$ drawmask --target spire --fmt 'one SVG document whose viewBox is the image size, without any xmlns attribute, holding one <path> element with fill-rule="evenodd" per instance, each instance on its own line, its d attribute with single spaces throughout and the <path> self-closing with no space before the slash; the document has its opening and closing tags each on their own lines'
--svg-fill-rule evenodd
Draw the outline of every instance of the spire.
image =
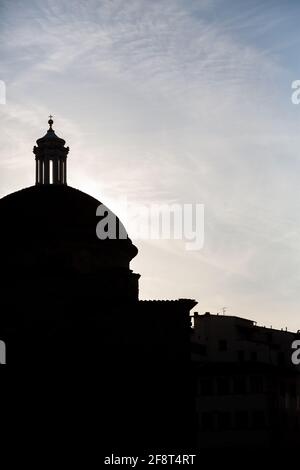
<svg viewBox="0 0 300 470">
<path fill-rule="evenodd" d="M 33 151 L 36 161 L 36 185 L 51 184 L 67 184 L 66 180 L 67 172 L 66 161 L 69 150 L 69 147 L 65 147 L 65 140 L 58 137 L 55 133 L 52 127 L 53 125 L 53 117 L 51 114 L 48 121 L 49 128 L 45 136 L 37 140 L 37 146 L 34 146 Z"/>
<path fill-rule="evenodd" d="M 49 115 L 49 119 L 48 123 L 50 127 L 49 126 L 49 130 L 52 130 L 53 120 L 52 121 L 53 116 L 51 115 Z"/>
</svg>

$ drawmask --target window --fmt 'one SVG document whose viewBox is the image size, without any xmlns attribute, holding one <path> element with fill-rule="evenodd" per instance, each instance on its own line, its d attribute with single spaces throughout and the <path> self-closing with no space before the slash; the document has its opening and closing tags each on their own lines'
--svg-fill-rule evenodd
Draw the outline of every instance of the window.
<svg viewBox="0 0 300 470">
<path fill-rule="evenodd" d="M 289 389 L 290 396 L 293 398 L 296 398 L 297 394 L 297 390 L 296 383 L 294 382 L 290 384 Z"/>
<path fill-rule="evenodd" d="M 262 376 L 251 376 L 250 379 L 250 387 L 251 393 L 256 394 L 258 394 L 263 392 L 263 380 Z"/>
<path fill-rule="evenodd" d="M 280 384 L 280 395 L 283 399 L 285 397 L 286 393 L 286 386 L 285 382 L 281 381 Z"/>
<path fill-rule="evenodd" d="M 265 415 L 263 410 L 255 410 L 253 411 L 252 420 L 252 424 L 254 428 L 263 428 L 265 425 Z"/>
<path fill-rule="evenodd" d="M 214 395 L 213 394 L 213 382 L 211 378 L 206 378 L 208 379 L 202 379 L 200 383 L 200 394 L 204 396 Z"/>
<path fill-rule="evenodd" d="M 238 360 L 239 362 L 243 362 L 245 359 L 245 352 L 243 350 L 239 350 L 238 352 L 237 350 Z"/>
<path fill-rule="evenodd" d="M 257 352 L 256 351 L 252 351 L 250 356 L 250 360 L 253 362 L 257 362 L 258 356 Z"/>
<path fill-rule="evenodd" d="M 192 346 L 192 352 L 201 355 L 206 356 L 207 354 L 207 349 L 206 345 L 195 343 L 193 343 Z"/>
<path fill-rule="evenodd" d="M 204 412 L 202 413 L 201 422 L 201 427 L 203 431 L 212 431 L 214 428 L 214 416 L 212 413 L 208 412 Z"/>
<path fill-rule="evenodd" d="M 244 410 L 240 410 L 235 413 L 235 422 L 236 428 L 240 429 L 244 429 L 248 427 L 248 412 Z"/>
<path fill-rule="evenodd" d="M 223 339 L 220 339 L 218 343 L 218 347 L 219 351 L 227 351 L 227 341 Z"/>
<path fill-rule="evenodd" d="M 53 162 L 54 161 L 50 160 L 49 165 L 49 180 L 50 184 L 53 184 L 54 183 L 53 172 Z"/>
<path fill-rule="evenodd" d="M 299 430 L 299 417 L 297 416 L 293 416 L 292 421 L 292 429 L 295 431 Z"/>
<path fill-rule="evenodd" d="M 217 391 L 218 395 L 226 395 L 230 393 L 230 386 L 229 379 L 225 377 L 221 377 L 217 379 Z"/>
<path fill-rule="evenodd" d="M 277 356 L 278 360 L 278 365 L 283 366 L 285 361 L 285 357 L 284 352 L 280 351 L 280 353 L 279 351 Z"/>
<path fill-rule="evenodd" d="M 242 376 L 240 376 L 234 378 L 234 385 L 233 390 L 234 388 L 234 393 L 239 395 L 241 394 L 245 394 L 246 392 L 246 378 Z"/>
<path fill-rule="evenodd" d="M 227 430 L 229 429 L 231 424 L 230 413 L 228 412 L 218 412 L 217 415 L 217 426 L 219 430 Z"/>
</svg>

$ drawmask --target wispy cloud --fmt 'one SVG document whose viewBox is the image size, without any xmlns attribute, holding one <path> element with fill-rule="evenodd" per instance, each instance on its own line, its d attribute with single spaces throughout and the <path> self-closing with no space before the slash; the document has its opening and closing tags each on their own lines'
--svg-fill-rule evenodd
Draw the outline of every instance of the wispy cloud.
<svg viewBox="0 0 300 470">
<path fill-rule="evenodd" d="M 299 206 L 297 173 L 300 169 L 293 111 L 288 108 L 290 101 L 285 58 L 281 54 L 282 42 L 270 40 L 284 31 L 285 48 L 295 40 L 295 32 L 286 33 L 292 14 L 289 8 L 282 13 L 275 2 L 272 8 L 254 1 L 247 8 L 243 2 L 211 1 L 195 2 L 176 0 L 148 1 L 144 0 L 34 1 L 24 2 L 2 2 L 0 29 L 3 79 L 7 82 L 7 105 L 0 108 L 3 130 L 0 137 L 1 194 L 32 182 L 34 174 L 31 152 L 34 141 L 45 131 L 47 116 L 50 112 L 55 115 L 55 127 L 71 146 L 69 183 L 91 193 L 104 202 L 126 195 L 133 204 L 154 201 L 205 202 L 206 234 L 204 250 L 192 255 L 183 251 L 184 244 L 170 242 L 140 243 L 142 249 L 133 266 L 142 273 L 142 296 L 199 296 L 204 309 L 221 303 L 230 303 L 241 315 L 249 312 L 257 319 L 267 319 L 274 314 L 280 323 L 280 308 L 289 309 L 289 322 L 295 326 L 299 301 L 296 290 L 299 278 L 297 238 L 300 228 L 297 216 Z"/>
</svg>

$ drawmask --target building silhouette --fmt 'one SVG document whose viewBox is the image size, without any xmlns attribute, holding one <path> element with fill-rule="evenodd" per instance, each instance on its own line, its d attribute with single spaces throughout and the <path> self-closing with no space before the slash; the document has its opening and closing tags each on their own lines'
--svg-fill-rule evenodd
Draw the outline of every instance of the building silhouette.
<svg viewBox="0 0 300 470">
<path fill-rule="evenodd" d="M 192 356 L 195 367 L 197 415 L 197 448 L 202 449 L 224 448 L 247 449 L 297 449 L 300 441 L 300 366 L 292 363 L 292 342 L 299 338 L 299 334 L 270 328 L 260 327 L 253 321 L 235 316 L 213 315 L 208 312 L 202 315 L 194 314 L 194 326 L 192 336 Z"/>
<path fill-rule="evenodd" d="M 297 448 L 299 440 L 300 387 L 299 368 L 290 364 L 291 344 L 298 334 L 258 327 L 252 320 L 229 316 L 194 314 L 193 328 L 191 324 L 191 311 L 198 302 L 192 299 L 139 301 L 139 275 L 131 270 L 130 262 L 138 253 L 120 220 L 98 200 L 67 185 L 67 162 L 69 149 L 53 130 L 53 121 L 50 117 L 48 130 L 33 149 L 36 164 L 34 185 L 0 198 L 0 254 L 2 274 L 0 288 L 0 339 L 6 346 L 7 368 L 26 371 L 26 378 L 22 382 L 22 396 L 26 395 L 26 406 L 18 407 L 19 397 L 14 406 L 25 423 L 34 421 L 36 429 L 55 428 L 55 437 L 65 443 L 65 436 L 72 440 L 72 451 L 86 442 L 89 454 L 106 455 L 110 452 L 137 453 L 193 452 L 216 449 L 248 449 Z M 96 233 L 97 224 L 109 213 L 116 222 L 116 237 L 99 239 Z M 27 391 L 23 384 L 28 382 L 30 386 Z M 100 206 L 102 216 L 97 215 Z"/>
<path fill-rule="evenodd" d="M 1 297 L 0 339 L 6 342 L 7 367 L 29 367 L 35 375 L 51 378 L 44 390 L 45 396 L 42 409 L 49 420 L 57 419 L 69 433 L 76 431 L 83 437 L 90 430 L 89 442 L 99 438 L 105 450 L 132 449 L 185 448 L 192 446 L 194 435 L 193 387 L 190 356 L 190 311 L 196 304 L 195 300 L 185 299 L 170 301 L 140 301 L 138 288 L 139 276 L 130 269 L 130 262 L 139 252 L 128 236 L 120 238 L 100 240 L 95 233 L 100 218 L 95 214 L 101 203 L 92 197 L 67 185 L 67 162 L 69 149 L 53 130 L 53 121 L 50 116 L 48 132 L 39 140 L 33 150 L 36 162 L 36 184 L 0 199 L 1 230 L 0 235 L 0 252 L 3 277 L 0 288 Z M 117 217 L 117 232 L 126 231 Z M 92 432 L 90 422 L 97 423 L 97 432 Z M 103 215 L 111 212 L 103 206 Z"/>
</svg>

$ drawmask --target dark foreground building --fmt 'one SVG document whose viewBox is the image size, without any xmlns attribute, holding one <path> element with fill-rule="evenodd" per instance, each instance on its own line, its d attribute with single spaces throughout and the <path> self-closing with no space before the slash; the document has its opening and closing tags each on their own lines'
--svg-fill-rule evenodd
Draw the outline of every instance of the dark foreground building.
<svg viewBox="0 0 300 470">
<path fill-rule="evenodd" d="M 192 352 L 195 369 L 196 385 L 197 429 L 197 449 L 249 450 L 277 450 L 298 449 L 300 444 L 300 366 L 292 363 L 292 345 L 295 340 L 299 340 L 300 334 L 258 326 L 254 321 L 234 316 L 213 315 L 208 312 L 202 315 L 195 313 L 192 337 Z"/>
<path fill-rule="evenodd" d="M 213 453 L 215 449 L 239 450 L 248 449 L 248 455 L 255 449 L 298 448 L 300 400 L 299 370 L 290 364 L 290 344 L 298 335 L 258 327 L 250 320 L 206 314 L 194 316 L 194 328 L 191 329 L 190 312 L 197 303 L 192 299 L 139 301 L 139 275 L 130 270 L 130 262 L 138 253 L 120 221 L 96 199 L 67 185 L 67 158 L 69 150 L 55 133 L 50 119 L 48 132 L 34 146 L 36 162 L 36 184 L 0 199 L 0 249 L 1 271 L 0 296 L 0 340 L 6 343 L 7 365 L 0 368 L 6 379 L 1 381 L 2 418 L 7 411 L 13 442 L 27 440 L 26 449 L 46 447 L 45 455 L 51 455 L 59 445 L 74 458 L 80 452 L 95 458 L 96 464 L 109 454 L 129 455 L 194 453 L 200 458 L 207 450 L 209 457 L 225 454 Z M 109 214 L 116 222 L 116 238 L 98 239 L 95 227 Z M 10 428 L 3 426 L 8 437 Z"/>
<path fill-rule="evenodd" d="M 140 301 L 138 294 L 139 275 L 132 272 L 130 262 L 139 252 L 129 238 L 100 240 L 95 233 L 100 218 L 95 214 L 101 203 L 92 197 L 67 185 L 67 156 L 69 150 L 52 129 L 53 122 L 50 118 L 48 132 L 39 140 L 34 148 L 36 163 L 36 185 L 8 195 L 0 200 L 0 253 L 2 277 L 0 288 L 1 315 L 0 320 L 0 339 L 6 342 L 7 356 L 7 367 L 27 371 L 36 389 L 29 392 L 27 420 L 32 421 L 34 414 L 39 416 L 37 427 L 43 429 L 50 421 L 56 428 L 55 436 L 71 435 L 79 447 L 86 440 L 90 446 L 102 453 L 121 450 L 131 451 L 193 448 L 194 430 L 193 395 L 190 366 L 190 311 L 196 304 L 195 300 L 183 299 L 175 301 Z M 116 217 L 117 232 L 125 229 Z M 105 207 L 104 216 L 110 210 Z"/>
</svg>

